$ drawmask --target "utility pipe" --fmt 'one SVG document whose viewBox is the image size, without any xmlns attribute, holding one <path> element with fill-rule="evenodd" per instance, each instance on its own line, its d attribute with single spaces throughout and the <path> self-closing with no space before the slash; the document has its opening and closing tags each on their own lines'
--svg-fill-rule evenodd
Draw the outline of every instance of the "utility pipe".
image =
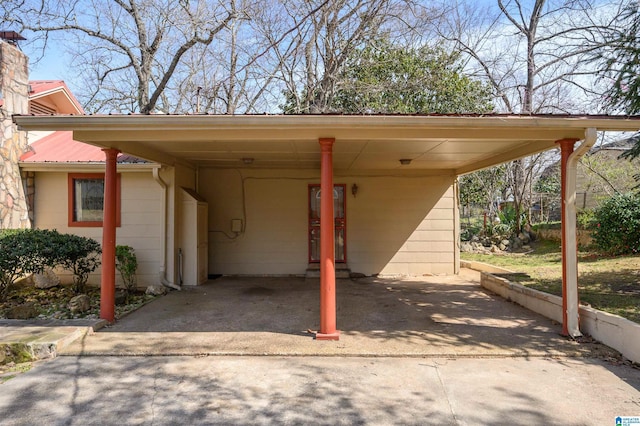
<svg viewBox="0 0 640 426">
<path fill-rule="evenodd" d="M 575 205 L 576 197 L 576 188 L 577 166 L 578 160 L 592 148 L 596 141 L 597 133 L 595 128 L 586 128 L 585 137 L 581 145 L 566 158 L 565 172 L 563 178 L 563 227 L 563 324 L 563 334 L 576 338 L 582 335 L 579 328 L 579 309 L 577 255 L 576 209 Z"/>
<path fill-rule="evenodd" d="M 167 256 L 167 200 L 167 196 L 168 186 L 162 179 L 159 174 L 160 166 L 152 168 L 153 177 L 162 189 L 161 206 L 162 210 L 161 215 L 161 249 L 162 257 L 159 275 L 160 281 L 164 286 L 178 290 L 181 290 L 181 286 L 176 284 L 171 281 L 167 280 L 166 270 Z"/>
</svg>

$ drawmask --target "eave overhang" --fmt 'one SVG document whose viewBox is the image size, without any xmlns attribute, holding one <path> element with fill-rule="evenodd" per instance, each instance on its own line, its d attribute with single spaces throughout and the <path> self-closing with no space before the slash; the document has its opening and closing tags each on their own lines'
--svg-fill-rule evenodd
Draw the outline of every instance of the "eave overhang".
<svg viewBox="0 0 640 426">
<path fill-rule="evenodd" d="M 366 170 L 437 171 L 462 174 L 554 148 L 560 139 L 583 139 L 587 127 L 605 131 L 639 131 L 640 117 L 598 116 L 506 115 L 471 116 L 409 115 L 127 115 L 55 116 L 19 116 L 14 116 L 15 123 L 23 130 L 72 130 L 74 139 L 104 148 L 115 148 L 134 156 L 166 165 L 184 164 L 195 167 L 245 167 L 243 159 L 252 158 L 251 168 L 295 168 L 318 169 L 320 153 L 317 141 L 321 138 L 335 138 L 334 155 L 334 169 L 344 171 L 361 172 Z M 410 165 L 401 165 L 399 159 L 411 159 Z"/>
</svg>

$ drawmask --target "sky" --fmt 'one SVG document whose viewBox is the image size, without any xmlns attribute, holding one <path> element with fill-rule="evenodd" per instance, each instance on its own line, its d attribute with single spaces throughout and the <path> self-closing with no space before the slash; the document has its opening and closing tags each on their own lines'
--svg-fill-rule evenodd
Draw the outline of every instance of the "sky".
<svg viewBox="0 0 640 426">
<path fill-rule="evenodd" d="M 20 47 L 25 54 L 29 57 L 30 61 L 29 69 L 30 73 L 29 80 L 64 80 L 69 76 L 65 65 L 69 60 L 64 52 L 62 48 L 54 46 L 49 47 L 45 53 L 44 57 L 36 63 L 32 63 L 41 54 L 36 51 L 30 46 L 21 44 Z"/>
</svg>

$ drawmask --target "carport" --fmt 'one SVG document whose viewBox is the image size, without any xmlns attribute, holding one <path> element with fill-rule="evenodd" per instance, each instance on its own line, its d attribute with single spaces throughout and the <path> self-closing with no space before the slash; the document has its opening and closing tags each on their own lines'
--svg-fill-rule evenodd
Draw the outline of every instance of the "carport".
<svg viewBox="0 0 640 426">
<path fill-rule="evenodd" d="M 320 328 L 315 338 L 336 340 L 340 337 L 336 322 L 336 290 L 333 219 L 328 220 L 334 210 L 332 193 L 334 170 L 347 170 L 358 175 L 380 171 L 400 173 L 404 176 L 438 174 L 453 177 L 557 147 L 561 147 L 563 216 L 563 334 L 580 336 L 578 317 L 576 236 L 575 221 L 575 173 L 577 161 L 596 142 L 596 131 L 638 131 L 640 120 L 634 117 L 525 115 L 452 116 L 432 115 L 393 116 L 308 115 L 296 116 L 266 115 L 254 116 L 172 115 L 95 115 L 91 116 L 15 116 L 14 121 L 23 131 L 71 130 L 76 140 L 102 147 L 106 155 L 103 238 L 101 318 L 114 321 L 116 154 L 122 152 L 172 167 L 186 167 L 197 171 L 200 166 L 228 168 L 243 164 L 266 169 L 303 169 L 320 170 L 321 181 L 320 260 Z M 457 262 L 458 245 L 453 250 Z M 574 150 L 577 141 L 584 141 Z"/>
</svg>

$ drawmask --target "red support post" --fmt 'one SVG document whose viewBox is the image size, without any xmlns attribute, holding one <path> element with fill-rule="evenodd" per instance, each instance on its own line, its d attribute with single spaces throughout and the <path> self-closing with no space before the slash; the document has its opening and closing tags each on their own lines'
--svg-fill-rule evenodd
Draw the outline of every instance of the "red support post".
<svg viewBox="0 0 640 426">
<path fill-rule="evenodd" d="M 333 186 L 332 147 L 336 139 L 331 138 L 320 138 L 319 142 L 321 146 L 321 190 L 320 223 L 320 330 L 315 336 L 317 340 L 339 340 L 340 333 L 336 328 L 336 292 L 335 269 L 335 238 Z"/>
<path fill-rule="evenodd" d="M 567 232 L 565 216 L 566 211 L 567 193 L 566 183 L 567 177 L 567 166 L 569 158 L 573 151 L 576 140 L 572 139 L 564 139 L 556 142 L 560 144 L 561 152 L 561 213 L 562 217 L 561 224 L 562 239 L 561 237 L 562 257 L 562 335 L 567 336 L 569 335 L 568 329 L 567 298 L 567 240 L 566 235 Z"/>
<path fill-rule="evenodd" d="M 104 319 L 112 323 L 115 321 L 115 257 L 116 235 L 116 206 L 117 184 L 117 157 L 120 151 L 116 149 L 103 149 L 106 156 L 106 161 L 104 185 L 103 222 L 101 285 L 100 312 L 100 318 Z"/>
</svg>

